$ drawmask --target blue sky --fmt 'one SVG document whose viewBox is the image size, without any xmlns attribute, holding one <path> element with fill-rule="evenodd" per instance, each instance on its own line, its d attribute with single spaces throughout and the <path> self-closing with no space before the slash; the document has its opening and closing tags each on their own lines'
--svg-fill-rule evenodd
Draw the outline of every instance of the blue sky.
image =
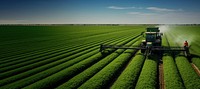
<svg viewBox="0 0 200 89">
<path fill-rule="evenodd" d="M 156 24 L 187 24 L 185 23 L 194 24 L 200 24 L 200 0 L 1 0 L 0 7 L 0 24 Z"/>
</svg>

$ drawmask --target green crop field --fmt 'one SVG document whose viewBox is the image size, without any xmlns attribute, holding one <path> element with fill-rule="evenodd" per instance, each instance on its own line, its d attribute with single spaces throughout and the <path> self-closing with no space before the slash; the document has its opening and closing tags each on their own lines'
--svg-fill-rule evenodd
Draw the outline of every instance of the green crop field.
<svg viewBox="0 0 200 89">
<path fill-rule="evenodd" d="M 99 88 L 126 89 L 167 89 L 200 89 L 200 39 L 200 26 L 161 26 L 160 29 L 164 33 L 162 43 L 163 46 L 178 46 L 182 47 L 185 40 L 189 41 L 191 57 L 187 58 L 180 53 L 176 54 L 170 53 L 164 53 L 162 57 L 162 61 L 160 61 L 158 55 L 145 56 L 138 50 L 126 49 L 107 49 L 105 53 L 98 52 L 101 44 L 124 45 L 131 45 L 136 46 L 140 45 L 142 40 L 145 39 L 140 33 L 146 31 L 147 25 L 121 26 L 98 26 L 86 25 L 88 26 L 77 25 L 39 26 L 11 26 L 0 26 L 0 42 L 1 40 L 0 49 L 0 89 L 44 89 L 48 88 L 65 89 L 94 89 Z"/>
</svg>

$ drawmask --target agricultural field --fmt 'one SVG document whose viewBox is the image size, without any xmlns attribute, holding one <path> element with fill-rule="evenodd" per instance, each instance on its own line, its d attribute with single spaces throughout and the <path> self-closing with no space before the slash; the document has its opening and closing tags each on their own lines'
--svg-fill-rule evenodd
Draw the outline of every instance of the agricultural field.
<svg viewBox="0 0 200 89">
<path fill-rule="evenodd" d="M 141 50 L 123 49 L 108 49 L 103 53 L 99 52 L 100 46 L 101 44 L 124 45 L 140 46 L 142 40 L 146 39 L 140 34 L 146 30 L 147 25 L 121 26 L 80 26 L 60 25 L 58 26 L 0 26 L 0 42 L 1 40 L 0 49 L 0 89 L 44 89 L 48 88 L 65 89 L 93 89 L 97 88 L 99 89 L 103 88 L 120 89 L 194 89 L 200 89 L 200 39 L 200 26 L 159 26 L 161 30 L 164 34 L 162 38 L 162 46 L 178 46 L 182 47 L 185 40 L 189 41 L 191 57 L 186 57 L 181 53 L 171 53 L 173 52 L 164 53 L 161 58 L 155 54 L 146 56 L 139 51 Z"/>
</svg>

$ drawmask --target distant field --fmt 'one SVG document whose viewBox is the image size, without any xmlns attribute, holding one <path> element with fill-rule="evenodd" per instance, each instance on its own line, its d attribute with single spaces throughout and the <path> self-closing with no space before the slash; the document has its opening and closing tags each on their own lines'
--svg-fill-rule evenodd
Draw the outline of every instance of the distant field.
<svg viewBox="0 0 200 89">
<path fill-rule="evenodd" d="M 190 51 L 193 58 L 189 59 L 180 55 L 163 55 L 162 60 L 163 63 L 159 63 L 158 58 L 155 54 L 153 57 L 146 57 L 137 50 L 123 49 L 119 49 L 115 50 L 111 49 L 103 55 L 99 51 L 100 44 L 132 45 L 139 45 L 143 38 L 140 32 L 144 32 L 147 26 L 0 26 L 0 42 L 1 40 L 0 49 L 0 89 L 19 89 L 23 88 L 30 89 L 32 88 L 37 89 L 47 88 L 70 89 L 81 88 L 79 89 L 109 88 L 116 89 L 121 88 L 125 89 L 130 88 L 142 89 L 147 88 L 183 89 L 183 88 L 192 89 L 200 89 L 200 75 L 198 75 L 200 66 L 200 26 L 169 26 L 160 28 L 164 34 L 163 38 L 162 45 L 167 46 L 183 46 L 183 42 L 187 40 L 191 46 Z"/>
</svg>

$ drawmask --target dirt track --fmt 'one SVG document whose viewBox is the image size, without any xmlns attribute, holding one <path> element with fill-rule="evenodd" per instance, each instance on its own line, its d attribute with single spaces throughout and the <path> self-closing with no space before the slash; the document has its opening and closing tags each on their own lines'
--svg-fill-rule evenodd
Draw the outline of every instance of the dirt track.
<svg viewBox="0 0 200 89">
<path fill-rule="evenodd" d="M 197 74 L 200 76 L 200 70 L 194 65 L 196 64 L 191 63 L 192 66 Z"/>
<path fill-rule="evenodd" d="M 163 64 L 159 64 L 159 89 L 165 89 L 164 81 L 164 77 Z"/>
</svg>

